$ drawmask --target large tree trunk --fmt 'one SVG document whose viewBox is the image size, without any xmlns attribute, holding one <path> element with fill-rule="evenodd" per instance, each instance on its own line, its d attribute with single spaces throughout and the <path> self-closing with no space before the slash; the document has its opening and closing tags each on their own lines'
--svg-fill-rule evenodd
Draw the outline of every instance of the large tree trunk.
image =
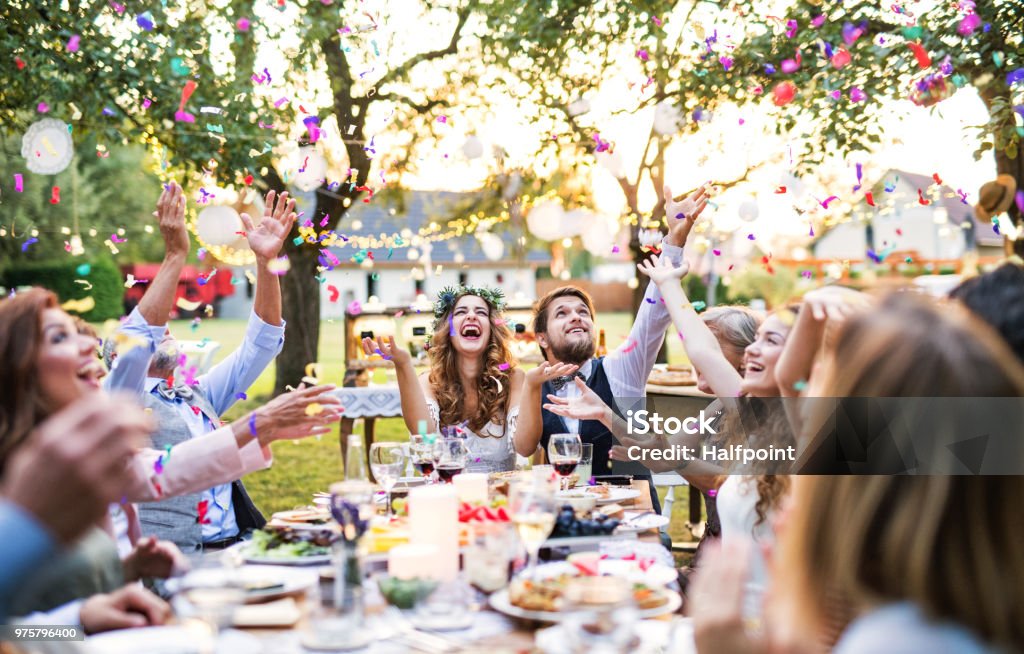
<svg viewBox="0 0 1024 654">
<path fill-rule="evenodd" d="M 1018 192 L 1024 190 L 1024 152 L 1018 151 L 1016 158 L 1010 159 L 1004 151 L 996 151 L 995 155 L 997 169 L 997 173 L 1010 175 L 1015 179 Z M 1007 238 L 1007 254 L 1016 254 L 1024 259 L 1024 238 L 1019 238 L 1011 243 Z M 1009 216 L 1018 229 L 1024 229 L 1024 220 L 1015 200 L 1008 211 Z M 980 226 L 983 230 L 988 227 Z"/>
<path fill-rule="evenodd" d="M 274 395 L 285 392 L 287 386 L 298 387 L 308 364 L 318 361 L 318 348 L 320 329 L 320 285 L 317 279 L 317 272 L 319 250 L 311 245 L 295 246 L 289 241 L 286 252 L 291 264 L 290 270 L 282 278 L 283 316 L 287 324 L 285 343 L 277 362 Z"/>
</svg>

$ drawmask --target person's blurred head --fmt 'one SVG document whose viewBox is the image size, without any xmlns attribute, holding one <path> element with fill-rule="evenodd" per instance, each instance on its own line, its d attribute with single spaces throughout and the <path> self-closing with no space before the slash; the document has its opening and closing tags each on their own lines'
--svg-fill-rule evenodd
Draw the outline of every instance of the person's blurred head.
<svg viewBox="0 0 1024 654">
<path fill-rule="evenodd" d="M 776 563 L 780 578 L 776 596 L 797 633 L 812 634 L 829 629 L 837 616 L 830 612 L 839 607 L 853 615 L 890 602 L 913 602 L 930 619 L 958 622 L 989 643 L 1019 652 L 1024 644 L 1024 540 L 1013 526 L 1019 523 L 1019 499 L 1024 496 L 1024 476 L 865 476 L 797 476 L 791 511 L 781 530 Z"/>
<path fill-rule="evenodd" d="M 822 362 L 821 374 L 813 376 L 809 397 L 1001 397 L 1024 395 L 1024 369 L 992 328 L 954 303 L 938 305 L 934 300 L 913 293 L 897 293 L 888 296 L 873 310 L 850 318 L 839 332 L 832 354 Z"/>
<path fill-rule="evenodd" d="M 701 314 L 702 319 L 716 338 L 726 359 L 743 375 L 743 358 L 745 349 L 755 340 L 757 330 L 761 323 L 761 317 L 755 312 L 743 306 L 716 306 Z M 695 369 L 697 376 L 697 386 L 700 391 L 709 394 L 714 394 L 700 370 Z"/>
<path fill-rule="evenodd" d="M 950 297 L 961 302 L 980 318 L 996 329 L 1021 361 L 1024 362 L 1024 266 L 1016 263 L 1007 262 L 990 272 L 966 280 L 950 293 Z"/>
<path fill-rule="evenodd" d="M 583 290 L 573 286 L 564 286 L 552 290 L 538 301 L 534 314 L 534 332 L 542 353 L 547 360 L 579 365 L 594 357 L 596 347 L 596 340 L 594 332 L 594 308 L 590 296 Z"/>
<path fill-rule="evenodd" d="M 35 288 L 0 301 L 0 376 L 5 381 L 0 397 L 0 470 L 11 453 L 40 421 L 86 394 L 99 391 L 102 366 L 96 356 L 96 340 L 92 336 L 80 334 L 73 318 L 62 310 L 55 295 L 51 291 Z"/>
<path fill-rule="evenodd" d="M 169 329 L 164 332 L 163 337 L 157 345 L 157 348 L 151 360 L 148 376 L 164 378 L 170 377 L 174 372 L 178 364 L 180 356 L 180 350 L 178 341 L 174 338 Z"/>
<path fill-rule="evenodd" d="M 745 395 L 755 397 L 776 397 L 780 395 L 779 386 L 775 379 L 775 368 L 795 320 L 800 305 L 790 305 L 779 309 L 768 316 L 758 328 L 754 340 L 745 348 L 743 357 L 744 377 L 741 387 Z"/>
</svg>

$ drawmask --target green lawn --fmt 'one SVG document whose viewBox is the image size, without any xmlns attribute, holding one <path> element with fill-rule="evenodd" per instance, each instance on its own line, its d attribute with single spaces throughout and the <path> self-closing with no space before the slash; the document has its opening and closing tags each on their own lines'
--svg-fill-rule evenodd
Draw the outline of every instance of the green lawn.
<svg viewBox="0 0 1024 654">
<path fill-rule="evenodd" d="M 342 472 L 337 425 L 329 435 L 296 442 L 283 442 L 274 444 L 274 464 L 271 469 L 250 475 L 245 478 L 246 487 L 259 508 L 267 514 L 304 505 L 310 501 L 313 492 L 327 489 L 329 484 L 342 478 Z M 222 344 L 214 359 L 218 361 L 231 352 L 241 340 L 245 327 L 244 320 L 204 320 L 194 331 L 190 321 L 174 321 L 171 325 L 172 332 L 180 339 L 193 340 L 207 338 Z M 344 374 L 343 325 L 341 320 L 322 322 L 319 348 L 323 382 L 341 385 Z M 274 368 L 271 364 L 248 391 L 248 399 L 238 403 L 225 414 L 224 419 L 230 420 L 267 401 L 273 388 Z M 612 348 L 624 341 L 628 333 L 632 317 L 624 313 L 599 314 L 597 324 L 606 330 L 608 347 Z M 683 524 L 687 521 L 688 486 L 676 489 L 671 534 L 676 541 L 693 540 Z M 377 420 L 375 435 L 378 440 L 407 440 L 408 434 L 401 418 Z M 669 361 L 684 361 L 685 355 L 677 338 L 669 338 Z M 363 432 L 362 420 L 356 422 L 355 433 Z"/>
</svg>

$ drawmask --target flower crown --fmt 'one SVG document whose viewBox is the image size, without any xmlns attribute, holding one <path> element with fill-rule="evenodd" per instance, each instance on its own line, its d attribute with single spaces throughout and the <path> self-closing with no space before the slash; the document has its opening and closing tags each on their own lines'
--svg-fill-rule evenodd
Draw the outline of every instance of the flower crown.
<svg viewBox="0 0 1024 654">
<path fill-rule="evenodd" d="M 436 331 L 443 317 L 452 310 L 459 299 L 466 295 L 474 295 L 483 299 L 498 312 L 502 312 L 507 307 L 503 291 L 499 288 L 473 287 L 463 286 L 453 287 L 449 286 L 443 289 L 438 295 L 438 299 L 433 306 L 434 319 L 431 331 Z"/>
</svg>

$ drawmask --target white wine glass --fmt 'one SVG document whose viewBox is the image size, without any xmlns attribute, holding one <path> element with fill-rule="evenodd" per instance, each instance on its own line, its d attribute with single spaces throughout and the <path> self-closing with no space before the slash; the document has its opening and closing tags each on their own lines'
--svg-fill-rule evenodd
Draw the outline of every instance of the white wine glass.
<svg viewBox="0 0 1024 654">
<path fill-rule="evenodd" d="M 370 455 L 370 466 L 375 479 L 379 482 L 386 492 L 387 509 L 386 514 L 389 519 L 392 517 L 391 492 L 405 468 L 406 456 L 402 444 L 397 442 L 380 442 L 371 444 Z"/>
<path fill-rule="evenodd" d="M 532 578 L 536 566 L 539 550 L 552 531 L 555 521 L 556 498 L 550 486 L 537 480 L 515 482 L 510 490 L 509 504 L 512 520 L 520 539 L 527 551 L 528 556 L 526 577 Z"/>
</svg>

